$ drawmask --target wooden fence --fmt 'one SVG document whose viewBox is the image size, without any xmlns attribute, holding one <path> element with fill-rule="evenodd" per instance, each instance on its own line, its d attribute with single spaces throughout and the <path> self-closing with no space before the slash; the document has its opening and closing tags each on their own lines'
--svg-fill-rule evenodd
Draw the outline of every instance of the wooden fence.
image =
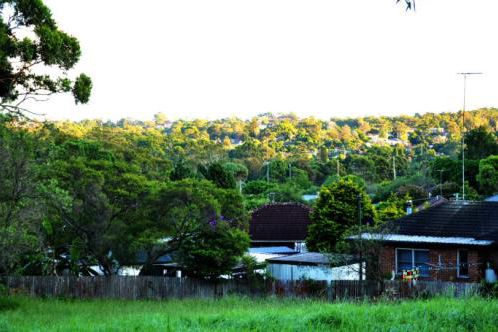
<svg viewBox="0 0 498 332">
<path fill-rule="evenodd" d="M 330 282 L 305 280 L 301 281 L 264 281 L 256 285 L 236 280 L 225 280 L 214 283 L 202 280 L 186 278 L 152 277 L 142 276 L 138 277 L 120 276 L 107 277 L 43 276 L 0 277 L 0 282 L 6 285 L 11 294 L 19 293 L 32 296 L 53 297 L 90 298 L 149 299 L 188 298 L 215 298 L 234 294 L 252 296 L 271 296 L 316 298 L 331 301 L 335 300 L 373 298 L 383 297 L 395 299 L 421 296 L 444 295 L 458 297 L 474 295 L 479 292 L 479 284 L 471 283 L 460 283 L 429 281 L 419 281 L 415 284 L 410 284 L 400 281 L 386 281 L 382 282 L 347 280 L 342 280 Z"/>
</svg>

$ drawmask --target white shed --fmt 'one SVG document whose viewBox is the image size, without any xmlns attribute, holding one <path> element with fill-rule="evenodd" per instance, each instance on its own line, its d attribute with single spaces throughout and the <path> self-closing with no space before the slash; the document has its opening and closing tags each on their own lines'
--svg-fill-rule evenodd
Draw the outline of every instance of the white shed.
<svg viewBox="0 0 498 332">
<path fill-rule="evenodd" d="M 351 257 L 343 255 L 336 255 L 332 256 L 319 253 L 310 252 L 286 256 L 267 259 L 268 265 L 267 269 L 272 276 L 277 280 L 290 281 L 306 279 L 315 280 L 324 280 L 328 281 L 335 280 L 359 280 L 360 263 L 351 259 Z M 363 263 L 363 280 L 365 277 L 365 266 Z"/>
</svg>

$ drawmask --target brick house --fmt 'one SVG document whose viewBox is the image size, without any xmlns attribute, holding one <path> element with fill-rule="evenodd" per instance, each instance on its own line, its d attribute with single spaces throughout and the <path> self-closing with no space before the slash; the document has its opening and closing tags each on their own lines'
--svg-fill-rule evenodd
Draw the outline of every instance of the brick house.
<svg viewBox="0 0 498 332">
<path fill-rule="evenodd" d="M 381 242 L 379 257 L 379 267 L 381 275 L 388 278 L 394 274 L 398 278 L 404 270 L 419 268 L 421 279 L 432 280 L 477 282 L 484 278 L 485 272 L 488 266 L 498 273 L 498 202 L 463 202 L 448 202 L 402 217 L 388 226 L 382 234 L 363 233 L 362 238 Z"/>
<path fill-rule="evenodd" d="M 311 223 L 310 216 L 310 208 L 304 204 L 296 203 L 273 203 L 261 207 L 253 211 L 249 227 L 249 233 L 251 240 L 251 247 L 286 246 L 299 252 L 305 247 L 304 245 L 307 234 L 307 226 Z"/>
</svg>

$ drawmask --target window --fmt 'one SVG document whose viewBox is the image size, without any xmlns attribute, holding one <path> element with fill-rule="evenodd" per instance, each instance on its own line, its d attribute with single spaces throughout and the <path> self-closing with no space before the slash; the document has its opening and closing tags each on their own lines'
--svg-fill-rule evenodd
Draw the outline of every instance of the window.
<svg viewBox="0 0 498 332">
<path fill-rule="evenodd" d="M 418 267 L 420 271 L 420 275 L 424 277 L 429 277 L 429 251 L 424 249 L 396 249 L 396 259 L 397 273 L 401 274 L 403 270 L 409 270 Z"/>
<path fill-rule="evenodd" d="M 468 278 L 469 274 L 468 257 L 468 251 L 466 250 L 458 250 L 457 255 L 457 276 L 460 278 Z"/>
</svg>

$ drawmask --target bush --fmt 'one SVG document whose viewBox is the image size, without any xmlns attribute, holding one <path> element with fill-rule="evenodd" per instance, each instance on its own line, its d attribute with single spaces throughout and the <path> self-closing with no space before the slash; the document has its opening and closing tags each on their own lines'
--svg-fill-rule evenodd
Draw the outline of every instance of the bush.
<svg viewBox="0 0 498 332">
<path fill-rule="evenodd" d="M 481 296 L 482 296 L 490 298 L 498 298 L 498 282 L 491 283 L 485 282 L 487 281 L 482 281 L 481 283 L 480 292 Z"/>
<path fill-rule="evenodd" d="M 0 283 L 0 297 L 3 297 L 8 295 L 8 290 L 6 286 L 4 284 Z"/>
<path fill-rule="evenodd" d="M 19 307 L 19 303 L 12 298 L 7 296 L 0 296 L 0 312 L 6 311 L 9 310 L 14 310 L 18 308 Z"/>
</svg>

